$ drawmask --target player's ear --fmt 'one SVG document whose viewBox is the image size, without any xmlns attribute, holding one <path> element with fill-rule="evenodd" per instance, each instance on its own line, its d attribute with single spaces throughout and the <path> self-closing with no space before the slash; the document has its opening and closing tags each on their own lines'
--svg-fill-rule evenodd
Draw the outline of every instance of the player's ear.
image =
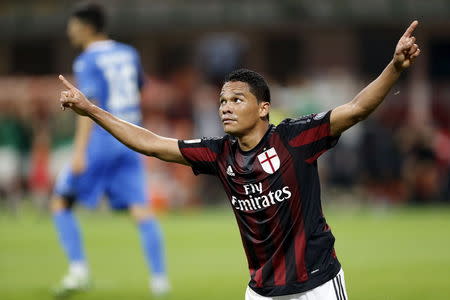
<svg viewBox="0 0 450 300">
<path fill-rule="evenodd" d="M 269 114 L 270 110 L 270 103 L 265 101 L 261 101 L 259 104 L 259 115 L 261 118 L 265 118 Z"/>
</svg>

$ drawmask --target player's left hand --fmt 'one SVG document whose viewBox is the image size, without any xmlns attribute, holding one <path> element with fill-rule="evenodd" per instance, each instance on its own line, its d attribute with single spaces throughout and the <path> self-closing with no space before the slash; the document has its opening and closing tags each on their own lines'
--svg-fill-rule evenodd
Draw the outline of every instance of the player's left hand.
<svg viewBox="0 0 450 300">
<path fill-rule="evenodd" d="M 394 66 L 398 71 L 402 71 L 407 68 L 411 66 L 415 59 L 419 56 L 420 52 L 419 46 L 415 43 L 416 39 L 412 34 L 419 23 L 416 19 L 410 25 L 400 39 L 396 47 L 393 59 Z"/>
</svg>

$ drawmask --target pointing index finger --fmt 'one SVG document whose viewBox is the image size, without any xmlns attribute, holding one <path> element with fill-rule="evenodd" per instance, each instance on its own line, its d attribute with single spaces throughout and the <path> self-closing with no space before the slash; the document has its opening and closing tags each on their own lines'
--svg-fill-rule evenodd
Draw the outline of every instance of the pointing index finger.
<svg viewBox="0 0 450 300">
<path fill-rule="evenodd" d="M 419 23 L 417 20 L 414 20 L 406 30 L 404 34 L 403 33 L 403 37 L 410 37 L 413 32 Z"/>
<path fill-rule="evenodd" d="M 66 87 L 70 89 L 77 89 L 68 81 L 67 81 L 63 75 L 59 75 L 59 78 Z"/>
</svg>

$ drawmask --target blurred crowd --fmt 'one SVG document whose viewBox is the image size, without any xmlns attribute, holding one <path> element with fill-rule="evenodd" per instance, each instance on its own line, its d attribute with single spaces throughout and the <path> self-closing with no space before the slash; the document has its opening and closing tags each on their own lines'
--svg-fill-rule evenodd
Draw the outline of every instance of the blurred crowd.
<svg viewBox="0 0 450 300">
<path fill-rule="evenodd" d="M 330 200 L 355 195 L 371 203 L 393 204 L 450 202 L 450 90 L 449 79 L 430 80 L 422 77 L 421 73 L 412 71 L 405 80 L 401 80 L 379 109 L 367 120 L 344 133 L 335 149 L 326 154 L 319 162 L 324 190 L 331 195 Z M 74 113 L 59 111 L 58 96 L 60 88 L 56 75 L 12 77 L 8 76 L 0 78 L 0 191 L 2 203 L 15 210 L 21 199 L 31 199 L 38 206 L 45 210 L 55 176 L 65 163 L 70 163 L 74 128 Z M 193 48 L 174 47 L 165 53 L 156 68 L 148 73 L 147 83 L 142 92 L 143 126 L 161 135 L 180 139 L 207 136 L 221 136 L 223 132 L 218 116 L 218 97 L 224 76 L 234 69 L 244 65 L 249 51 L 247 41 L 231 34 L 213 35 L 203 39 Z M 339 64 L 321 67 L 326 61 L 318 63 L 313 72 L 297 69 L 281 72 L 276 64 L 266 67 L 262 72 L 268 81 L 272 92 L 271 122 L 275 124 L 287 117 L 295 117 L 325 111 L 351 100 L 376 74 L 363 75 Z M 166 163 L 153 158 L 147 158 L 149 187 L 153 205 L 158 210 L 179 209 L 207 204 L 225 203 L 225 197 L 214 177 L 195 177 L 189 167 Z"/>
</svg>

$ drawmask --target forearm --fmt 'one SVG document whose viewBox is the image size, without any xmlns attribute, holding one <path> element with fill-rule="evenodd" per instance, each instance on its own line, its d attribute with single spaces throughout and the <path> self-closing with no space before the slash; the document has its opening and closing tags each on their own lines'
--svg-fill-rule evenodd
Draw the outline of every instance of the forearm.
<svg viewBox="0 0 450 300">
<path fill-rule="evenodd" d="M 386 96 L 400 76 L 402 71 L 408 68 L 420 54 L 420 50 L 417 44 L 415 44 L 415 37 L 411 35 L 418 24 L 418 20 L 414 20 L 410 25 L 400 39 L 396 46 L 393 59 L 378 77 L 365 88 L 351 101 L 343 105 L 336 107 L 332 112 L 330 118 L 330 134 L 334 136 L 340 135 L 344 131 L 370 115 L 383 101 Z"/>
<path fill-rule="evenodd" d="M 400 76 L 401 72 L 395 68 L 393 62 L 391 61 L 379 76 L 358 94 L 349 104 L 354 111 L 354 116 L 357 122 L 362 120 L 368 117 L 383 101 L 388 93 L 396 82 Z"/>
<path fill-rule="evenodd" d="M 156 138 L 156 135 L 150 131 L 118 118 L 106 111 L 92 104 L 87 111 L 88 116 L 112 135 L 121 142 L 130 148 L 138 152 L 148 155 L 155 156 L 151 146 L 154 142 Z"/>
<path fill-rule="evenodd" d="M 86 116 L 90 118 L 106 130 L 121 142 L 130 148 L 145 155 L 154 156 L 163 160 L 188 165 L 190 165 L 183 156 L 179 148 L 177 139 L 162 137 L 157 135 L 150 131 L 122 120 L 105 111 L 91 103 L 85 96 L 61 75 L 59 75 L 59 78 L 68 90 L 62 91 L 60 101 L 62 110 L 69 108 L 81 116 Z"/>
<path fill-rule="evenodd" d="M 368 117 L 383 101 L 387 94 L 398 79 L 401 73 L 402 72 L 396 69 L 392 61 L 391 61 L 379 76 L 359 93 L 354 99 L 349 102 L 334 109 L 331 114 L 330 121 L 331 125 L 330 130 L 331 135 L 336 136 L 340 135 L 344 131 Z"/>
</svg>

